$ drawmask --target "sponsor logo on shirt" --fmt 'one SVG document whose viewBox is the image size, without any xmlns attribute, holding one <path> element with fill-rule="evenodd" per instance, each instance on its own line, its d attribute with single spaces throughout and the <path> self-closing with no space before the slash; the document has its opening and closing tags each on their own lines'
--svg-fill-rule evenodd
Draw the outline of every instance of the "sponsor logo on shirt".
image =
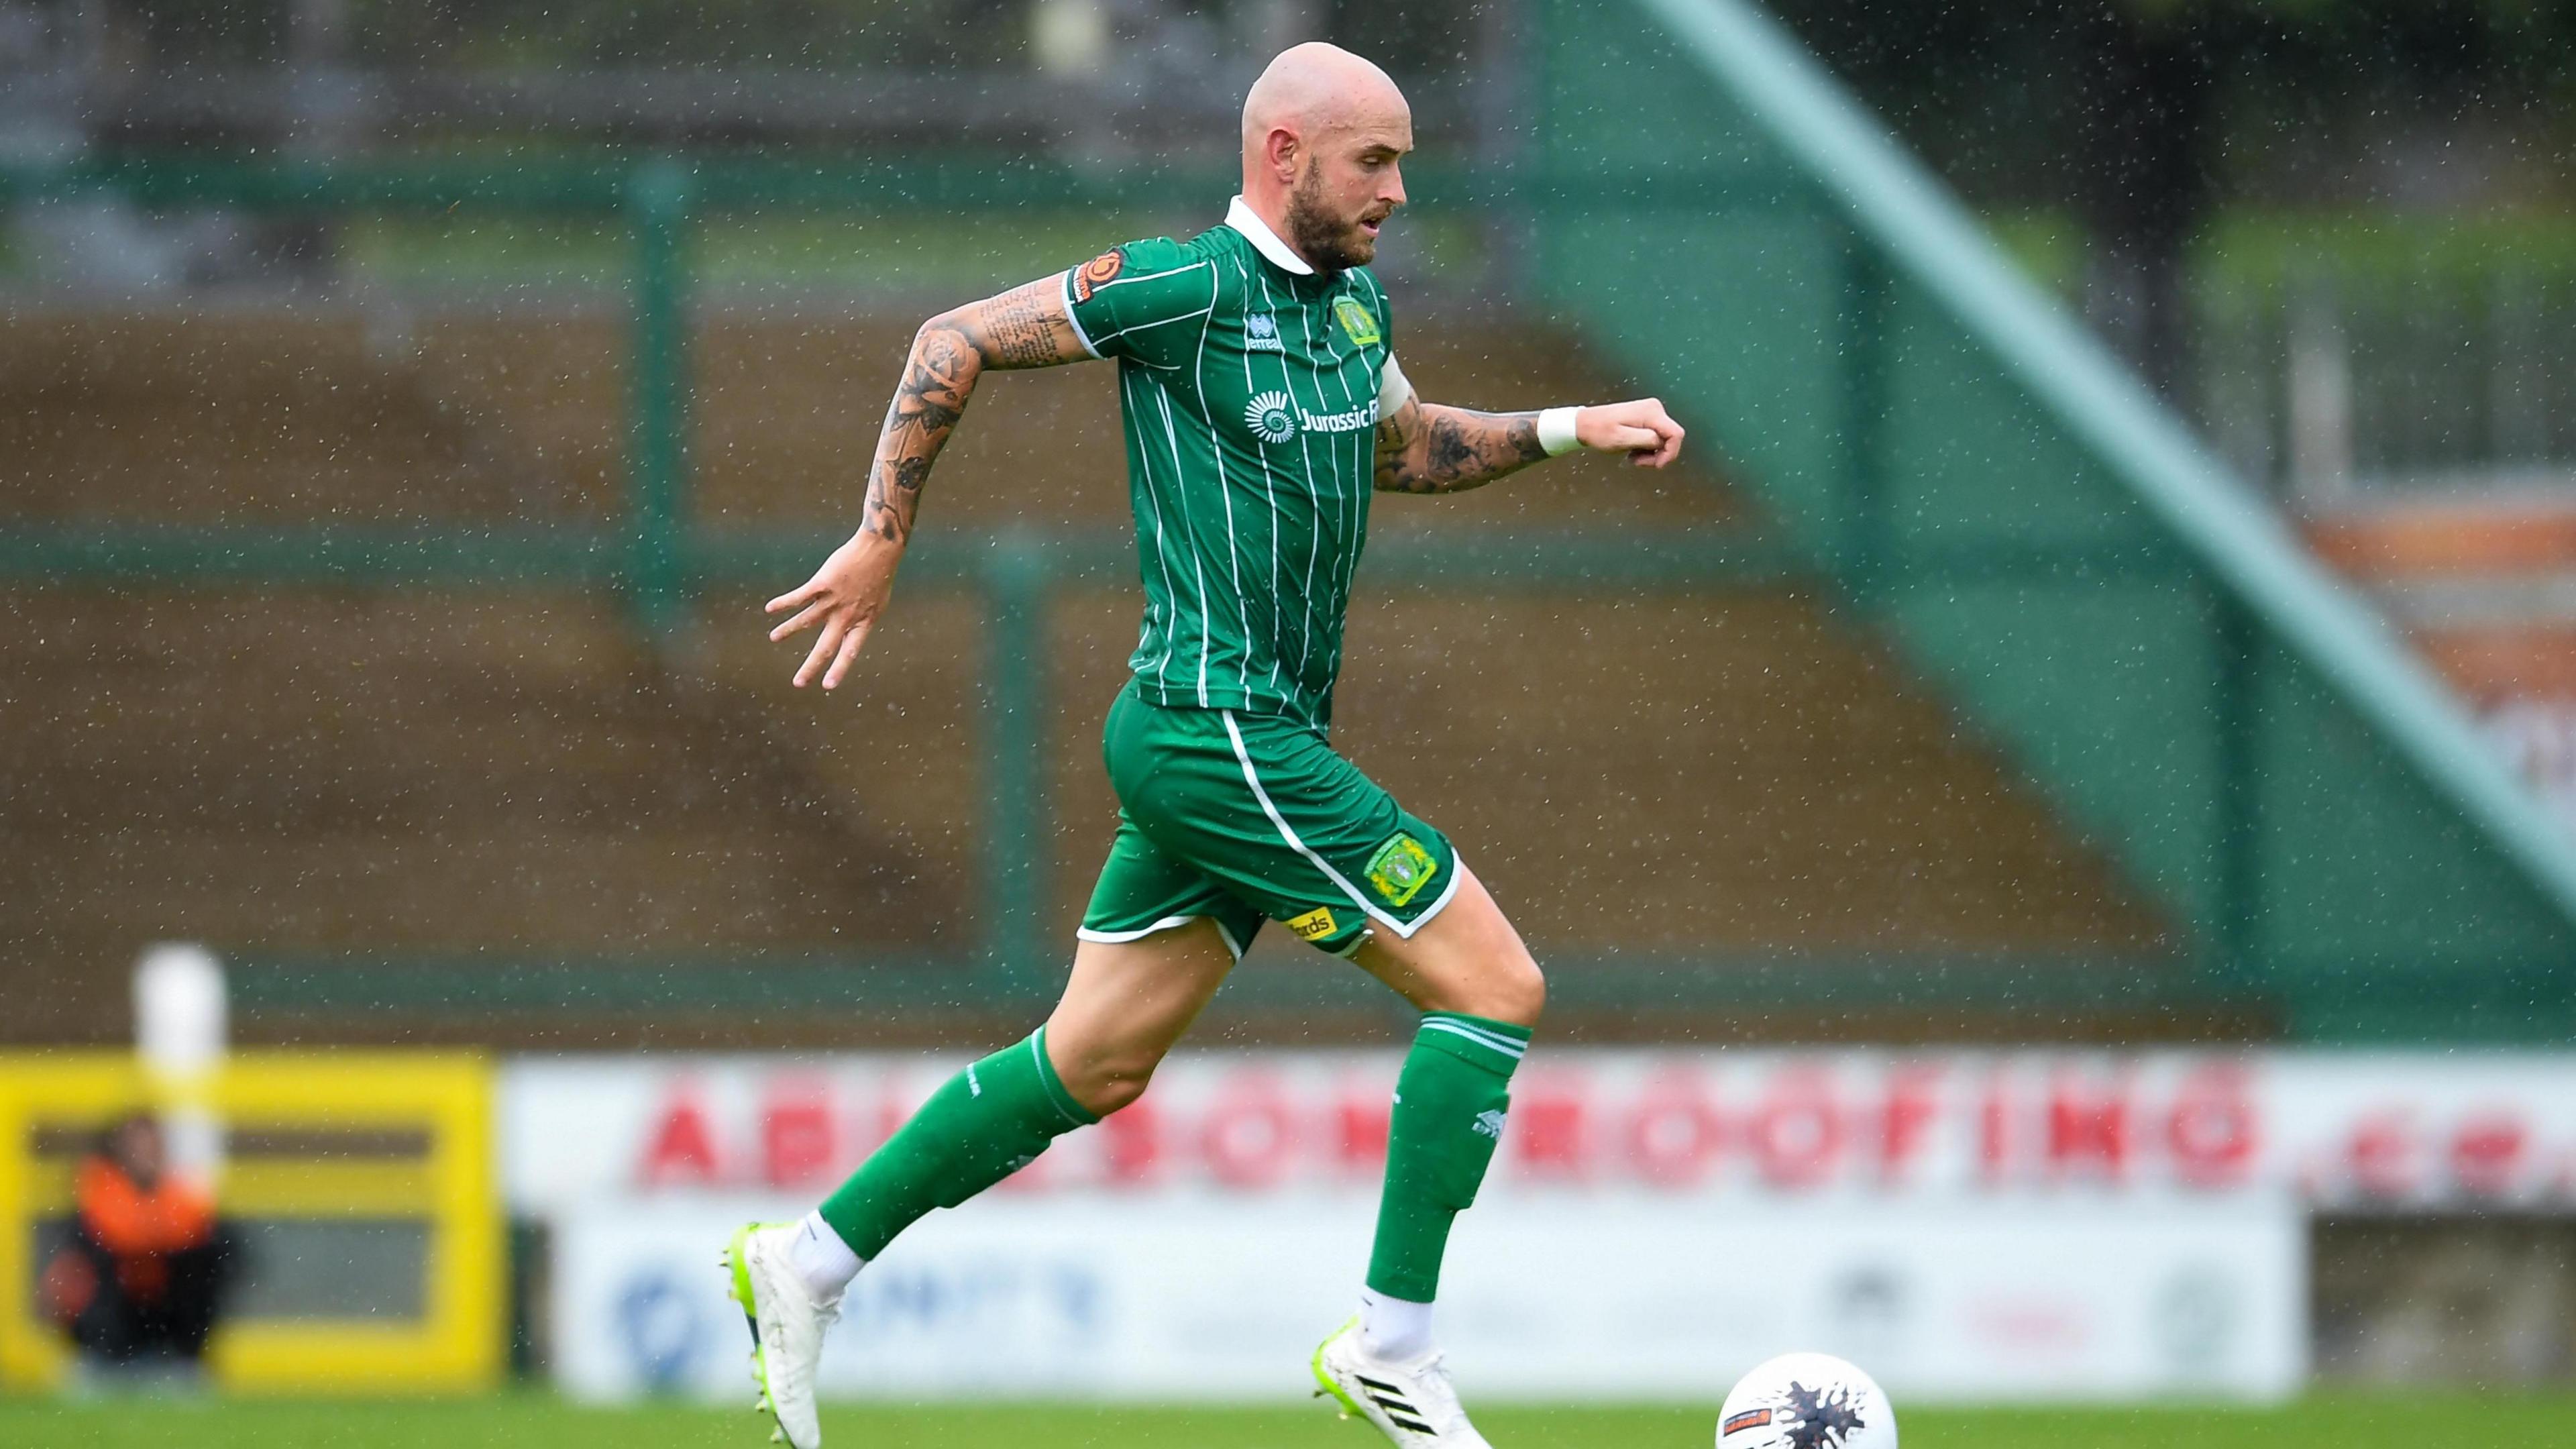
<svg viewBox="0 0 2576 1449">
<path fill-rule="evenodd" d="M 1312 433 L 1349 433 L 1373 427 L 1379 420 L 1379 408 L 1376 401 L 1343 412 L 1318 415 L 1296 406 L 1288 394 L 1277 390 L 1260 393 L 1251 399 L 1244 414 L 1247 427 L 1264 442 L 1278 444 L 1292 441 L 1300 430 Z"/>
<path fill-rule="evenodd" d="M 1320 907 L 1284 922 L 1286 928 L 1299 939 L 1311 942 L 1328 937 L 1336 931 L 1336 923 L 1329 908 Z"/>
<path fill-rule="evenodd" d="M 1074 300 L 1078 303 L 1088 303 L 1096 289 L 1114 279 L 1123 270 L 1124 258 L 1121 251 L 1113 249 L 1099 255 L 1081 266 L 1076 272 L 1073 283 Z"/>
<path fill-rule="evenodd" d="M 1284 350 L 1278 334 L 1275 317 L 1271 314 L 1250 314 L 1245 321 L 1245 347 L 1247 351 L 1264 351 L 1278 353 Z"/>
<path fill-rule="evenodd" d="M 1251 399 L 1245 413 L 1245 422 L 1259 438 L 1268 443 L 1286 443 L 1294 438 L 1297 426 L 1297 417 L 1287 393 L 1278 391 L 1259 393 Z"/>
<path fill-rule="evenodd" d="M 1341 433 L 1360 431 L 1374 426 L 1379 419 L 1379 407 L 1374 399 L 1364 406 L 1339 413 L 1320 415 L 1308 413 L 1300 409 L 1298 414 L 1301 428 L 1310 432 Z"/>
</svg>

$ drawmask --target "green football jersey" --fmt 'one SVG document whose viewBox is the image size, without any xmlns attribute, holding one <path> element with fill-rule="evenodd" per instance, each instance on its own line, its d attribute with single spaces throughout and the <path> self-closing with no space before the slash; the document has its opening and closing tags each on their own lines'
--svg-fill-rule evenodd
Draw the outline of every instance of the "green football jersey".
<svg viewBox="0 0 2576 1449">
<path fill-rule="evenodd" d="M 1352 575 L 1362 552 L 1374 476 L 1374 438 L 1392 331 L 1384 291 L 1365 267 L 1319 275 L 1237 198 L 1226 222 L 1184 242 L 1156 238 L 1127 244 L 1065 274 L 1067 308 L 1088 350 L 1117 361 L 1132 499 L 1147 607 L 1132 665 L 1144 696 L 1160 704 L 1284 714 L 1328 726 Z"/>
</svg>

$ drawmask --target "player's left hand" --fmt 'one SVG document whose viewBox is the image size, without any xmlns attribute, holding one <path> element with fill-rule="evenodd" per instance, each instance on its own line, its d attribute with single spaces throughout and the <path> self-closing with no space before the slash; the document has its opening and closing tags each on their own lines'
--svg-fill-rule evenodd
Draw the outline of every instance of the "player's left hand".
<svg viewBox="0 0 2576 1449">
<path fill-rule="evenodd" d="M 1669 416 L 1659 399 L 1649 398 L 1579 409 L 1576 418 L 1576 439 L 1589 450 L 1626 452 L 1631 462 L 1639 466 L 1661 468 L 1678 457 L 1685 431 Z"/>
</svg>

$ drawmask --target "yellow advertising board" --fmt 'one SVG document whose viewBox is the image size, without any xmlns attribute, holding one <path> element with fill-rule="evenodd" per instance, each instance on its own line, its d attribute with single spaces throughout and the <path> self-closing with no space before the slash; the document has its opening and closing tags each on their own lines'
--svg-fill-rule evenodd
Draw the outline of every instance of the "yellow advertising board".
<svg viewBox="0 0 2576 1449">
<path fill-rule="evenodd" d="M 320 1225 L 385 1224 L 419 1243 L 416 1269 L 407 1255 L 398 1270 L 419 1275 L 399 1296 L 411 1309 L 392 1313 L 242 1313 L 226 1320 L 208 1347 L 211 1372 L 224 1388 L 268 1392 L 474 1391 L 495 1386 L 503 1366 L 503 1245 L 492 1149 L 492 1070 L 471 1053 L 330 1052 L 237 1053 L 181 1100 L 125 1053 L 0 1053 L 0 1388 L 40 1388 L 58 1381 L 72 1355 L 61 1329 L 38 1315 L 39 1230 L 70 1217 L 76 1145 L 124 1112 L 185 1106 L 213 1114 L 233 1144 L 214 1188 L 224 1218 L 287 1233 Z"/>
</svg>

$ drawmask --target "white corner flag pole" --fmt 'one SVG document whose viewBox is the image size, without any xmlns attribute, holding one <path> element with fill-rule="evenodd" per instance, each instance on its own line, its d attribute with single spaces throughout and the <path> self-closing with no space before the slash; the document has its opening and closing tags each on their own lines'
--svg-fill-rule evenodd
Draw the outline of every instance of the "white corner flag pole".
<svg viewBox="0 0 2576 1449">
<path fill-rule="evenodd" d="M 215 1184 L 224 1156 L 224 1133 L 211 1101 L 212 1085 L 227 1048 L 228 1008 L 224 972 L 212 952 L 197 944 L 161 943 L 146 949 L 134 971 L 137 1053 L 164 1121 L 172 1169 L 210 1188 Z"/>
</svg>

